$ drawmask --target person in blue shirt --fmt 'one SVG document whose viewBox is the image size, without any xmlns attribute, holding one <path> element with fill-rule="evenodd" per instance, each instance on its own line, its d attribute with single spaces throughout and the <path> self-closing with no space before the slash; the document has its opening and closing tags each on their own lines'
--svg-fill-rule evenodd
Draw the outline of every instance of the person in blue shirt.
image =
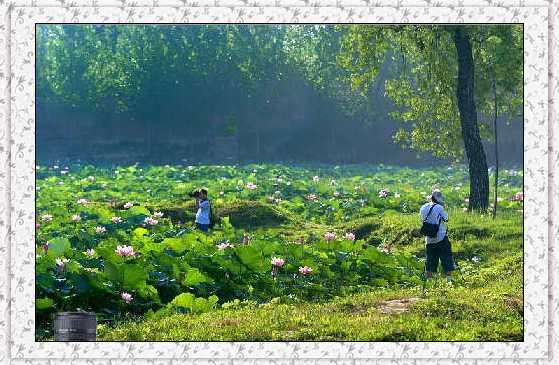
<svg viewBox="0 0 559 365">
<path fill-rule="evenodd" d="M 449 217 L 444 208 L 444 198 L 440 191 L 436 190 L 431 193 L 431 201 L 423 205 L 420 209 L 420 215 L 423 221 L 434 224 L 438 224 L 439 228 L 435 237 L 430 237 L 426 236 L 426 268 L 425 268 L 427 280 L 431 282 L 433 273 L 436 272 L 440 260 L 448 282 L 452 282 L 452 272 L 455 268 L 452 254 L 451 245 L 448 239 L 445 222 L 448 222 Z"/>
<path fill-rule="evenodd" d="M 197 228 L 204 232 L 208 232 L 210 226 L 211 212 L 210 203 L 208 199 L 208 191 L 205 189 L 200 189 L 195 196 L 197 200 L 197 204 L 198 208 L 195 220 L 195 224 Z"/>
</svg>

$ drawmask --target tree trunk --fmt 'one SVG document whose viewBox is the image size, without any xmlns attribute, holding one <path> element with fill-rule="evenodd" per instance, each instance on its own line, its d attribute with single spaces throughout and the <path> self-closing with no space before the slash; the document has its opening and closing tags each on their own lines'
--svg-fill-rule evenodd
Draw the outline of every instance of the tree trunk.
<svg viewBox="0 0 559 365">
<path fill-rule="evenodd" d="M 453 36 L 455 44 L 457 50 L 458 62 L 457 99 L 460 116 L 462 136 L 464 141 L 469 167 L 470 185 L 469 210 L 486 210 L 488 206 L 489 194 L 489 181 L 485 151 L 482 144 L 477 121 L 477 115 L 474 97 L 474 67 L 471 48 L 470 37 L 466 30 L 460 26 L 455 28 Z"/>
<path fill-rule="evenodd" d="M 495 71 L 495 66 L 492 62 L 492 85 L 494 100 L 494 142 L 495 164 L 494 191 L 493 212 L 493 219 L 495 219 L 497 211 L 498 187 L 499 162 L 498 147 L 498 139 L 497 118 L 498 114 L 497 103 L 496 78 Z"/>
</svg>

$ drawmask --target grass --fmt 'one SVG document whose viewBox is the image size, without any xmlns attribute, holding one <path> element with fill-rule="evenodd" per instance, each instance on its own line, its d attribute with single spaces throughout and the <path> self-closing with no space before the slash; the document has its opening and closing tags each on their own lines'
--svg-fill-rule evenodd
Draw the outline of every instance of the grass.
<svg viewBox="0 0 559 365">
<path fill-rule="evenodd" d="M 251 302 L 225 309 L 220 309 L 200 315 L 176 314 L 165 318 L 125 323 L 115 328 L 99 326 L 99 340 L 132 341 L 343 341 L 445 341 L 452 339 L 458 341 L 522 341 L 522 317 L 511 300 L 522 300 L 514 296 L 512 288 L 503 288 L 501 281 L 483 287 L 471 288 L 464 287 L 448 288 L 440 282 L 441 286 L 429 290 L 425 298 L 410 305 L 407 312 L 400 314 L 385 314 L 378 309 L 384 301 L 405 298 L 422 297 L 420 290 L 384 290 L 352 295 L 324 303 L 303 303 L 294 305 L 277 303 L 258 304 Z"/>
<path fill-rule="evenodd" d="M 364 292 L 350 294 L 320 303 L 312 302 L 299 302 L 285 303 L 285 298 L 278 298 L 268 303 L 238 302 L 226 303 L 213 311 L 199 315 L 187 314 L 176 314 L 162 318 L 156 316 L 125 319 L 111 326 L 99 325 L 97 338 L 102 341 L 407 341 L 523 341 L 523 303 L 522 290 L 523 270 L 521 213 L 515 212 L 501 213 L 497 219 L 453 210 L 450 214 L 449 237 L 464 276 L 456 273 L 454 285 L 450 286 L 440 279 L 423 295 L 421 287 L 407 288 L 364 288 Z M 361 227 L 360 234 L 369 244 L 388 244 L 396 251 L 420 257 L 424 256 L 423 240 L 413 234 L 418 227 L 417 214 L 394 214 L 365 218 L 354 223 L 353 228 Z M 286 225 L 276 229 L 278 234 L 295 236 L 300 232 L 324 231 L 324 227 L 314 223 Z M 382 310 L 388 300 L 405 300 L 410 298 L 421 298 L 415 302 L 403 304 L 404 313 L 386 313 Z"/>
</svg>

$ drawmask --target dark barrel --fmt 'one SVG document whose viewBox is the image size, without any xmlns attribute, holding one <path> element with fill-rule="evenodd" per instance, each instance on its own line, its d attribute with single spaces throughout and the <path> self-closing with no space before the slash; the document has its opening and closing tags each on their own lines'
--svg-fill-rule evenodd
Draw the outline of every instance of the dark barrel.
<svg viewBox="0 0 559 365">
<path fill-rule="evenodd" d="M 96 314 L 93 312 L 60 312 L 55 314 L 54 325 L 54 331 L 55 341 L 96 341 L 96 328 L 97 324 L 96 319 Z"/>
</svg>

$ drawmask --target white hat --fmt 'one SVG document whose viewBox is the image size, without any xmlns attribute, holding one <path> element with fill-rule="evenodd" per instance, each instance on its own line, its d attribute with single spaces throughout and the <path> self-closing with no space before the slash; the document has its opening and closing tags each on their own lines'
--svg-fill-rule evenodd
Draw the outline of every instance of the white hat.
<svg viewBox="0 0 559 365">
<path fill-rule="evenodd" d="M 439 190 L 436 190 L 432 192 L 431 196 L 436 202 L 440 203 L 444 203 L 444 198 L 442 194 Z"/>
</svg>

